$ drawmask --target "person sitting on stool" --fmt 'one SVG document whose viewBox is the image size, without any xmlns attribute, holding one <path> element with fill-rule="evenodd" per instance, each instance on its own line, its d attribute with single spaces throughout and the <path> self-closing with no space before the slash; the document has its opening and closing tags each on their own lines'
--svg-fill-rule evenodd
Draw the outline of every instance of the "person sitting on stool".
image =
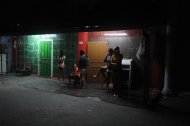
<svg viewBox="0 0 190 126">
<path fill-rule="evenodd" d="M 68 78 L 69 80 L 69 84 L 71 84 L 71 79 L 75 80 L 74 81 L 74 84 L 79 83 L 80 83 L 80 72 L 78 67 L 77 64 L 74 63 L 72 72 L 71 73 Z"/>
</svg>

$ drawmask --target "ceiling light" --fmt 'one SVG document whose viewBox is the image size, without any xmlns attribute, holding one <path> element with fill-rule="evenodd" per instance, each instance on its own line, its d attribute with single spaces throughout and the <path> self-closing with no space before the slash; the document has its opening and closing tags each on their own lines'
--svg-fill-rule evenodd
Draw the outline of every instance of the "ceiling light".
<svg viewBox="0 0 190 126">
<path fill-rule="evenodd" d="M 57 35 L 55 34 L 41 34 L 43 35 L 38 35 L 42 38 L 50 38 L 57 37 Z"/>
<path fill-rule="evenodd" d="M 85 26 L 85 28 L 90 28 L 90 26 Z"/>
<path fill-rule="evenodd" d="M 98 28 L 100 26 L 96 25 L 92 27 Z"/>
<path fill-rule="evenodd" d="M 126 36 L 128 34 L 126 33 L 106 33 L 103 35 L 108 36 Z"/>
</svg>

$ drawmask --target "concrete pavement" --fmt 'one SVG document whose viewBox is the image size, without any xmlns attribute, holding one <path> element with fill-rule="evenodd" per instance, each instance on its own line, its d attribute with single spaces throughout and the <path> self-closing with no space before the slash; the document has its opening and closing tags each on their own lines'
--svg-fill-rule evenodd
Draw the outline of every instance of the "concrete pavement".
<svg viewBox="0 0 190 126">
<path fill-rule="evenodd" d="M 0 75 L 0 81 L 5 84 L 0 84 L 0 126 L 77 126 L 130 126 L 153 126 L 189 126 L 190 109 L 188 109 L 189 104 L 184 104 L 181 102 L 189 103 L 189 98 L 185 98 L 180 101 L 172 98 L 166 101 L 162 101 L 160 108 L 156 111 L 151 111 L 147 109 L 140 109 L 112 104 L 108 103 L 95 99 L 90 99 L 87 97 L 76 97 L 68 95 L 54 93 L 55 90 L 57 90 L 58 86 L 52 86 L 56 85 L 55 81 L 50 79 L 34 77 L 29 81 L 29 77 L 20 78 L 16 77 L 12 77 L 11 81 L 9 77 L 5 78 Z M 46 86 L 37 82 L 38 78 L 39 80 L 43 79 L 44 84 L 48 83 Z M 39 84 L 39 88 L 36 88 L 35 84 Z M 181 107 L 178 105 L 183 105 Z"/>
</svg>

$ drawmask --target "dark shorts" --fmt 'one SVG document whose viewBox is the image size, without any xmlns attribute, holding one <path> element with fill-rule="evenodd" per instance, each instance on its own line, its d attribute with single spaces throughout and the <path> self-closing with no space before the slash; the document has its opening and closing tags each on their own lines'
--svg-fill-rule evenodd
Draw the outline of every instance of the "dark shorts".
<svg viewBox="0 0 190 126">
<path fill-rule="evenodd" d="M 85 75 L 87 70 L 88 69 L 82 68 L 84 69 L 80 69 L 80 71 L 81 75 Z"/>
</svg>

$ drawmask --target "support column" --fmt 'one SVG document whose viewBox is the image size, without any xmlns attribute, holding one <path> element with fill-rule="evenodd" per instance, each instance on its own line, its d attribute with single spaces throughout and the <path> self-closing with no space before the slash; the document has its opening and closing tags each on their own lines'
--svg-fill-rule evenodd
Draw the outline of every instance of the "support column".
<svg viewBox="0 0 190 126">
<path fill-rule="evenodd" d="M 175 66 L 174 68 L 175 62 L 175 47 L 177 43 L 177 37 L 176 39 L 177 33 L 177 28 L 176 30 L 177 20 L 177 9 L 176 9 L 178 4 L 176 0 L 169 2 L 169 5 L 168 10 L 169 8 L 168 15 L 168 19 L 167 32 L 166 49 L 165 69 L 164 86 L 162 93 L 165 95 L 171 95 L 173 92 L 175 82 L 174 81 L 175 77 L 174 72 L 175 74 Z"/>
</svg>

